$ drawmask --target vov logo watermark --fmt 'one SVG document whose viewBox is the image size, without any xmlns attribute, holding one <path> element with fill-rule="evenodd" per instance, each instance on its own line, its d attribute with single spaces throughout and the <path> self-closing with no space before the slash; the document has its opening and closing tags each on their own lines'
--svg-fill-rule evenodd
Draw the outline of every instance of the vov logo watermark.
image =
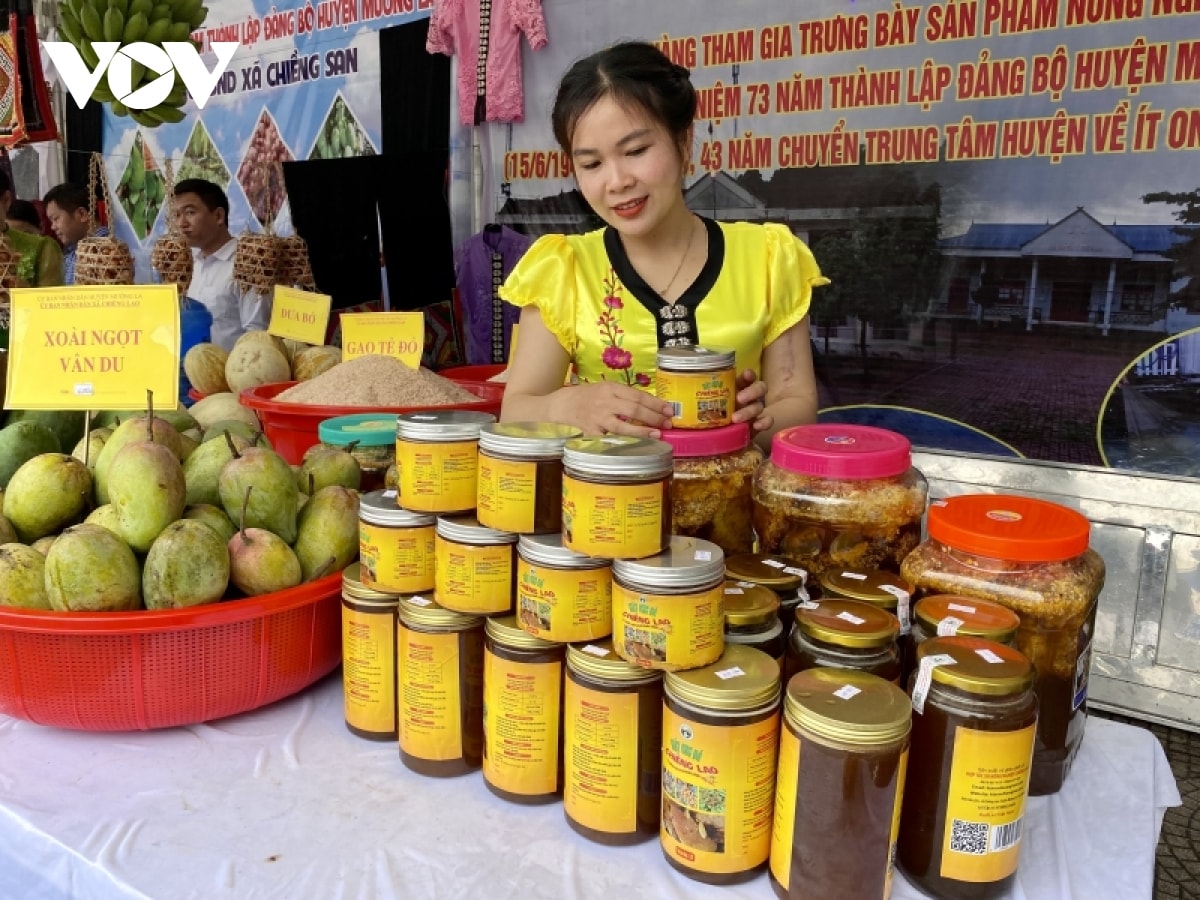
<svg viewBox="0 0 1200 900">
<path fill-rule="evenodd" d="M 115 41 L 90 42 L 98 60 L 95 70 L 90 70 L 75 45 L 64 41 L 42 41 L 42 46 L 54 64 L 65 86 L 79 108 L 83 109 L 103 77 L 107 76 L 107 83 L 111 93 L 123 104 L 131 110 L 150 110 L 162 104 L 173 91 L 177 74 L 199 109 L 203 109 L 240 44 L 236 42 L 211 42 L 210 46 L 217 56 L 216 66 L 209 70 L 195 46 L 189 42 L 165 42 L 161 45 L 144 42 L 135 42 L 123 45 Z M 132 65 L 136 61 L 158 77 L 134 91 L 132 81 Z"/>
</svg>

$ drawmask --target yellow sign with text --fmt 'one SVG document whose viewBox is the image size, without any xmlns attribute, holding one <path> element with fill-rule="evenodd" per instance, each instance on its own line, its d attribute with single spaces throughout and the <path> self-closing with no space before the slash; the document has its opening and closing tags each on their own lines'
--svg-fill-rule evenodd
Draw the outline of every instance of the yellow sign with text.
<svg viewBox="0 0 1200 900">
<path fill-rule="evenodd" d="M 366 355 L 382 355 L 396 357 L 415 370 L 420 365 L 424 341 L 424 315 L 419 312 L 373 312 L 369 313 L 345 313 L 341 315 L 342 349 L 343 361 Z"/>
<path fill-rule="evenodd" d="M 148 389 L 159 406 L 173 409 L 178 403 L 181 347 L 178 287 L 170 285 L 60 287 L 12 290 L 5 407 L 10 409 L 117 410 L 145 409 Z"/>
<path fill-rule="evenodd" d="M 271 319 L 268 328 L 269 334 L 313 345 L 324 345 L 331 305 L 331 296 L 282 286 L 275 286 L 274 291 Z"/>
</svg>

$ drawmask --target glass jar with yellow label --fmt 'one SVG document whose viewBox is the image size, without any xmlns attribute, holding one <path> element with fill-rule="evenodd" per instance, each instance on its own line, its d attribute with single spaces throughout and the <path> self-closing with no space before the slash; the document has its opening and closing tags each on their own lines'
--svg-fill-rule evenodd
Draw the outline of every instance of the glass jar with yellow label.
<svg viewBox="0 0 1200 900">
<path fill-rule="evenodd" d="M 428 592 L 434 589 L 435 563 L 434 545 L 435 531 L 435 517 L 406 510 L 396 506 L 396 491 L 377 490 L 361 495 L 359 506 L 359 554 L 362 581 L 367 588 L 399 594 Z"/>
<path fill-rule="evenodd" d="M 930 638 L 961 635 L 981 638 L 1012 646 L 1020 623 L 1019 617 L 1006 607 L 986 600 L 958 595 L 937 594 L 924 597 L 915 604 L 913 611 L 912 639 L 907 648 L 906 670 L 910 672 L 916 669 L 916 648 Z"/>
<path fill-rule="evenodd" d="M 437 517 L 435 541 L 435 598 L 442 607 L 465 614 L 489 616 L 505 615 L 514 612 L 517 535 L 480 526 L 474 516 Z"/>
<path fill-rule="evenodd" d="M 673 447 L 674 471 L 671 485 L 672 527 L 675 534 L 699 537 L 717 543 L 727 554 L 748 552 L 753 549 L 752 503 L 751 489 L 754 473 L 763 459 L 762 451 L 751 442 L 751 432 L 748 423 L 737 423 L 705 431 L 687 431 L 677 428 L 663 430 L 661 439 Z"/>
<path fill-rule="evenodd" d="M 659 553 L 667 546 L 671 533 L 670 485 L 672 472 L 671 446 L 661 441 L 625 436 L 607 435 L 602 437 L 574 439 L 566 443 L 563 454 L 564 467 L 562 501 L 563 545 L 569 549 L 591 556 L 609 558 L 640 558 Z"/>
<path fill-rule="evenodd" d="M 731 884 L 751 879 L 769 859 L 776 764 L 780 722 L 780 682 L 778 665 L 767 654 L 744 645 L 730 644 L 718 660 L 702 668 L 666 673 L 664 680 L 661 846 L 670 865 L 691 878 L 713 884 Z"/>
<path fill-rule="evenodd" d="M 847 424 L 819 423 L 786 428 L 773 436 L 770 458 L 756 471 L 753 490 L 755 530 L 761 552 L 782 554 L 807 569 L 814 580 L 830 568 L 858 570 L 879 568 L 898 571 L 901 561 L 919 543 L 927 496 L 927 481 L 911 464 L 911 445 L 905 436 L 884 429 Z"/>
<path fill-rule="evenodd" d="M 396 423 L 396 459 L 399 477 L 398 505 L 412 511 L 428 513 L 453 513 L 474 510 L 477 502 L 478 444 L 480 428 L 497 420 L 491 414 L 462 410 L 439 411 L 400 414 Z"/>
<path fill-rule="evenodd" d="M 613 565 L 612 641 L 618 654 L 637 665 L 665 670 L 688 669 L 706 665 L 720 657 L 724 646 L 724 622 L 723 607 L 724 563 L 723 552 L 715 544 L 695 538 L 673 536 L 666 552 L 639 560 L 614 560 Z"/>
<path fill-rule="evenodd" d="M 812 590 L 807 584 L 807 571 L 791 561 L 775 555 L 747 553 L 726 556 L 726 577 L 734 582 L 745 583 L 767 587 L 780 597 L 780 617 L 786 632 L 790 633 L 796 608 L 802 603 L 814 599 Z"/>
<path fill-rule="evenodd" d="M 769 875 L 774 892 L 784 900 L 794 896 L 820 898 L 889 897 L 894 873 L 893 865 L 907 765 L 912 714 L 909 698 L 900 687 L 863 671 L 816 668 L 798 674 L 787 683 L 780 742 Z"/>
<path fill-rule="evenodd" d="M 866 671 L 898 685 L 902 675 L 898 643 L 899 624 L 895 616 L 883 609 L 864 602 L 839 598 L 826 598 L 817 603 L 810 603 L 797 610 L 796 626 L 791 635 L 791 653 L 787 666 L 787 676 L 816 666 Z"/>
<path fill-rule="evenodd" d="M 509 801 L 526 804 L 546 803 L 557 799 L 562 787 L 562 689 L 566 646 L 538 639 L 519 628 L 514 615 L 488 619 L 485 626 L 483 759 L 482 770 L 485 782 L 492 792 Z"/>
<path fill-rule="evenodd" d="M 481 767 L 482 757 L 484 618 L 448 611 L 423 595 L 402 596 L 398 608 L 398 647 L 399 743 L 400 759 L 409 769 L 427 776 L 457 776 Z"/>
<path fill-rule="evenodd" d="M 358 489 L 364 492 L 370 492 L 384 488 L 387 469 L 395 463 L 396 416 L 379 413 L 361 413 L 322 420 L 318 426 L 318 435 L 321 448 L 342 450 L 348 453 L 358 462 L 361 475 Z"/>
<path fill-rule="evenodd" d="M 1087 722 L 1086 707 L 1099 595 L 1105 582 L 1105 561 L 1090 546 L 1090 521 L 1077 510 L 1037 498 L 997 494 L 969 494 L 940 499 L 931 504 L 927 522 L 929 538 L 905 559 L 901 573 L 916 585 L 920 595 L 955 594 L 996 602 L 1013 610 L 1021 621 L 1013 643 L 1036 667 L 1039 717 L 1030 791 L 1033 796 L 1055 793 L 1064 784 L 1080 745 Z"/>
<path fill-rule="evenodd" d="M 725 581 L 724 590 L 725 643 L 739 643 L 759 649 L 773 658 L 782 668 L 787 646 L 787 638 L 778 614 L 780 605 L 778 596 L 767 588 L 757 585 L 744 585 L 731 581 Z"/>
<path fill-rule="evenodd" d="M 910 680 L 913 710 L 912 754 L 904 791 L 897 855 L 898 866 L 917 887 L 935 896 L 980 900 L 1007 896 L 1017 871 L 1038 715 L 1033 666 L 1021 653 L 1007 646 L 977 638 L 957 636 L 929 639 L 918 650 L 918 668 Z"/>
<path fill-rule="evenodd" d="M 900 624 L 900 636 L 905 636 L 911 631 L 913 585 L 898 574 L 878 569 L 868 569 L 860 570 L 844 568 L 827 569 L 820 577 L 821 597 L 838 597 L 866 602 L 886 610 L 896 617 Z"/>
<path fill-rule="evenodd" d="M 482 426 L 479 436 L 479 460 L 476 514 L 481 524 L 494 529 L 520 534 L 560 533 L 562 525 L 562 451 L 566 441 L 581 436 L 581 430 L 571 426 L 552 423 L 496 423 Z"/>
<path fill-rule="evenodd" d="M 618 656 L 608 640 L 567 647 L 567 673 L 564 691 L 564 811 L 569 825 L 583 836 L 606 845 L 631 845 L 659 834 L 662 772 L 662 673 L 630 664 Z"/>
<path fill-rule="evenodd" d="M 361 582 L 360 563 L 354 563 L 342 571 L 342 650 L 345 720 L 348 730 L 361 737 L 377 740 L 394 740 L 398 738 L 396 618 L 399 595 L 370 589 Z"/>
<path fill-rule="evenodd" d="M 737 385 L 734 350 L 694 345 L 658 349 L 657 354 L 656 393 L 658 398 L 672 404 L 672 427 L 680 429 L 706 429 L 730 425 L 736 406 Z"/>
<path fill-rule="evenodd" d="M 600 639 L 612 633 L 612 578 L 610 561 L 576 553 L 561 546 L 561 535 L 522 535 L 518 543 L 517 594 L 517 616 L 519 626 L 530 634 L 548 641 L 570 643 Z"/>
</svg>

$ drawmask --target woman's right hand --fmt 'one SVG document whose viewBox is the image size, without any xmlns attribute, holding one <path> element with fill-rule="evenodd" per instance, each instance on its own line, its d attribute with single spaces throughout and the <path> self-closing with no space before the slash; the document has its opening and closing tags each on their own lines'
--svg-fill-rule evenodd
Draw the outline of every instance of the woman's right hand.
<svg viewBox="0 0 1200 900">
<path fill-rule="evenodd" d="M 653 395 L 628 385 L 611 382 L 600 382 L 577 385 L 557 391 L 552 397 L 552 421 L 571 423 L 582 429 L 585 435 L 616 434 L 659 439 L 663 429 L 671 426 L 671 406 Z"/>
</svg>

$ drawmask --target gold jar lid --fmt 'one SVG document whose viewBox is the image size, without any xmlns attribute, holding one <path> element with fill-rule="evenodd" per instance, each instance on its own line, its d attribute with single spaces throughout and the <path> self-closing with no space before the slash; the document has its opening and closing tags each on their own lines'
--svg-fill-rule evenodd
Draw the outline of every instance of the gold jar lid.
<svg viewBox="0 0 1200 900">
<path fill-rule="evenodd" d="M 912 584 L 897 574 L 877 569 L 867 569 L 861 570 L 832 568 L 825 571 L 820 577 L 819 582 L 826 596 L 839 597 L 861 601 L 890 610 L 897 608 L 901 592 L 911 598 L 914 588 Z"/>
<path fill-rule="evenodd" d="M 453 631 L 464 630 L 483 625 L 484 621 L 483 617 L 465 614 L 446 609 L 424 594 L 402 596 L 399 601 L 398 615 L 402 623 L 411 626 L 420 626 L 435 629 Z"/>
<path fill-rule="evenodd" d="M 773 704 L 780 695 L 780 669 L 778 663 L 766 653 L 746 645 L 730 643 L 726 645 L 722 656 L 712 664 L 697 669 L 669 672 L 664 675 L 664 690 L 673 697 L 692 706 L 711 710 L 733 712 L 751 712 Z"/>
<path fill-rule="evenodd" d="M 814 608 L 799 608 L 796 613 L 797 626 L 804 636 L 824 643 L 842 647 L 863 649 L 883 647 L 895 641 L 899 633 L 900 627 L 898 619 L 885 609 L 862 601 L 839 598 L 822 599 Z"/>
<path fill-rule="evenodd" d="M 933 681 L 972 694 L 995 696 L 1015 694 L 1028 689 L 1033 685 L 1035 673 L 1031 662 L 1018 651 L 1003 644 L 981 638 L 965 636 L 934 637 L 920 644 L 917 650 L 918 667 L 923 659 L 932 656 L 946 656 L 955 661 L 932 667 L 931 674 Z"/>
<path fill-rule="evenodd" d="M 487 618 L 485 625 L 485 634 L 495 642 L 511 648 L 527 650 L 553 650 L 564 645 L 536 637 L 521 629 L 515 615 Z"/>
<path fill-rule="evenodd" d="M 653 683 L 662 679 L 662 672 L 636 665 L 625 660 L 617 654 L 613 647 L 611 639 L 607 639 L 567 646 L 566 661 L 568 669 L 586 676 L 606 681 L 625 683 L 633 685 Z"/>
<path fill-rule="evenodd" d="M 599 477 L 606 475 L 637 477 L 641 476 L 656 477 L 671 474 L 673 467 L 673 452 L 670 445 L 660 440 L 618 435 L 607 435 L 600 437 L 581 437 L 567 441 L 563 449 L 563 465 Z"/>
<path fill-rule="evenodd" d="M 582 436 L 582 430 L 576 427 L 552 422 L 505 422 L 486 424 L 479 431 L 479 445 L 481 450 L 524 457 L 548 457 L 561 458 L 563 448 L 567 441 Z"/>
<path fill-rule="evenodd" d="M 817 667 L 799 672 L 788 683 L 785 704 L 785 715 L 790 723 L 827 739 L 855 745 L 872 745 L 888 743 L 903 737 L 911 728 L 912 705 L 908 695 L 896 685 L 875 675 L 860 670 Z"/>
<path fill-rule="evenodd" d="M 364 585 L 361 580 L 361 568 L 359 562 L 355 562 L 344 569 L 342 573 L 342 591 L 343 597 L 361 602 L 395 605 L 398 599 L 398 594 L 377 591 Z"/>
<path fill-rule="evenodd" d="M 1019 627 L 1020 619 L 1016 613 L 1004 606 L 987 600 L 948 594 L 929 595 L 918 601 L 913 610 L 914 616 L 930 635 L 938 635 L 943 622 L 950 623 L 954 635 L 979 637 L 1004 643 L 1011 639 Z"/>
<path fill-rule="evenodd" d="M 725 581 L 723 603 L 725 625 L 734 627 L 766 624 L 778 613 L 780 602 L 778 595 L 770 589 L 760 585 L 745 587 L 733 581 Z"/>
<path fill-rule="evenodd" d="M 795 589 L 804 585 L 807 578 L 807 571 L 802 567 L 778 555 L 740 553 L 727 557 L 725 562 L 726 574 L 730 580 L 753 582 L 781 592 Z"/>
</svg>

